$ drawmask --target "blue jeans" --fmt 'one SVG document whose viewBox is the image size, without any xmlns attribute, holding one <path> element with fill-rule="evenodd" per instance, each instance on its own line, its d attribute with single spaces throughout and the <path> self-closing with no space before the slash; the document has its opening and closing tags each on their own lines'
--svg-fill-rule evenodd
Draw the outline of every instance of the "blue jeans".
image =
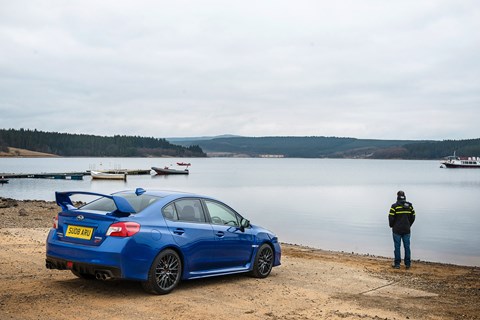
<svg viewBox="0 0 480 320">
<path fill-rule="evenodd" d="M 410 234 L 401 235 L 394 233 L 393 232 L 394 248 L 394 263 L 396 266 L 400 266 L 401 260 L 401 254 L 400 250 L 402 240 L 405 251 L 404 262 L 406 266 L 410 266 L 411 262 L 410 240 Z"/>
</svg>

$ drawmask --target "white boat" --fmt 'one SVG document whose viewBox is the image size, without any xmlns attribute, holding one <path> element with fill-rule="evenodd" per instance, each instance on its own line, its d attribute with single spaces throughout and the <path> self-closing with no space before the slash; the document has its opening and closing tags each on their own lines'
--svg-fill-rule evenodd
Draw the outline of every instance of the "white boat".
<svg viewBox="0 0 480 320">
<path fill-rule="evenodd" d="M 160 167 L 151 167 L 151 169 L 155 171 L 157 175 L 161 175 L 180 174 L 189 174 L 189 170 L 187 169 L 174 169 L 170 167 L 158 168 Z"/>
<path fill-rule="evenodd" d="M 447 168 L 480 168 L 480 157 L 460 157 L 456 156 L 455 151 L 453 156 L 446 157 L 442 162 L 442 166 L 446 167 Z"/>
<path fill-rule="evenodd" d="M 189 163 L 181 162 L 177 162 L 177 166 L 181 167 L 183 168 L 173 168 L 173 165 L 167 166 L 163 168 L 157 167 L 151 167 L 151 169 L 155 171 L 158 175 L 182 174 L 189 174 L 189 172 L 188 167 L 192 165 Z"/>
<path fill-rule="evenodd" d="M 118 173 L 109 173 L 97 171 L 90 171 L 90 172 L 92 179 L 114 180 L 122 180 L 126 181 L 126 176 L 128 175 L 124 172 Z"/>
</svg>

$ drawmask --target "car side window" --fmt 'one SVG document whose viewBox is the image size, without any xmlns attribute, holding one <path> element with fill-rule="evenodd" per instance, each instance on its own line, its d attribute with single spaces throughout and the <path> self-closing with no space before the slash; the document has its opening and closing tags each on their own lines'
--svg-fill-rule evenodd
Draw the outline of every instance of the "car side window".
<svg viewBox="0 0 480 320">
<path fill-rule="evenodd" d="M 234 211 L 222 204 L 216 202 L 205 200 L 205 203 L 211 218 L 212 224 L 225 225 L 235 226 L 239 227 L 238 215 Z"/>
<path fill-rule="evenodd" d="M 196 222 L 206 222 L 205 216 L 199 199 L 183 199 L 177 201 L 174 203 L 178 218 L 179 221 Z"/>
<path fill-rule="evenodd" d="M 163 208 L 162 213 L 165 219 L 177 221 L 175 220 L 178 220 L 178 216 L 173 203 Z"/>
</svg>

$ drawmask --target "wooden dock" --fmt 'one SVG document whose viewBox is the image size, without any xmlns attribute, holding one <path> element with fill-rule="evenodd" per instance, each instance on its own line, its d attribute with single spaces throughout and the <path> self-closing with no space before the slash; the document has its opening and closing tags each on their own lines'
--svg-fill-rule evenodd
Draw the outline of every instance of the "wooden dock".
<svg viewBox="0 0 480 320">
<path fill-rule="evenodd" d="M 82 180 L 84 176 L 88 174 L 85 172 L 69 172 L 67 173 L 22 173 L 18 174 L 14 173 L 12 174 L 6 173 L 0 174 L 0 176 L 4 177 L 6 179 L 18 179 L 22 178 L 43 179 L 63 179 L 78 180 Z"/>
<path fill-rule="evenodd" d="M 84 176 L 90 176 L 90 170 L 87 171 L 77 172 L 51 173 L 22 173 L 18 174 L 14 173 L 0 173 L 0 177 L 7 179 L 18 179 L 22 178 L 41 179 L 55 179 L 78 180 L 82 180 Z M 103 170 L 100 172 L 111 173 L 125 173 L 128 175 L 149 175 L 151 170 L 149 169 L 121 169 L 119 170 Z"/>
</svg>

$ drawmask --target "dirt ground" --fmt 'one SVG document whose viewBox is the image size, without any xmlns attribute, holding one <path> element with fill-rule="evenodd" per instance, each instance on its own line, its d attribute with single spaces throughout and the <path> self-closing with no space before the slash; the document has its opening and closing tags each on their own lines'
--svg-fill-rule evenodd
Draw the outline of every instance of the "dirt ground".
<svg viewBox="0 0 480 320">
<path fill-rule="evenodd" d="M 182 282 L 176 290 L 165 296 L 156 296 L 145 293 L 139 283 L 126 281 L 105 282 L 79 279 L 68 271 L 50 270 L 45 268 L 45 239 L 52 222 L 52 218 L 58 210 L 54 203 L 39 201 L 17 201 L 0 198 L 0 319 L 190 319 L 420 319 L 480 319 L 480 268 L 420 262 L 415 262 L 410 270 L 390 268 L 391 260 L 386 258 L 339 253 L 283 244 L 282 266 L 275 268 L 267 279 L 256 279 L 243 275 L 228 276 Z"/>
<path fill-rule="evenodd" d="M 58 157 L 57 155 L 39 152 L 19 148 L 9 147 L 7 152 L 1 152 L 0 150 L 0 158 L 3 157 L 13 158 L 24 157 L 32 158 L 41 157 Z"/>
</svg>

